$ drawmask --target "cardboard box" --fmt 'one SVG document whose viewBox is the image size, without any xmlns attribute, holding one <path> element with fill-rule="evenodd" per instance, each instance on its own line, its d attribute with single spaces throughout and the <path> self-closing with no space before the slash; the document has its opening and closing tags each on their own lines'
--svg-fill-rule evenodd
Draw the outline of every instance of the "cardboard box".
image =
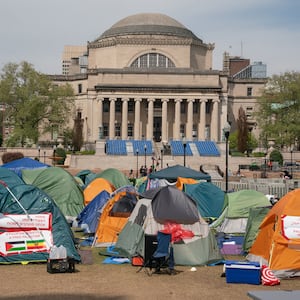
<svg viewBox="0 0 300 300">
<path fill-rule="evenodd" d="M 259 263 L 257 262 L 232 261 L 226 261 L 225 264 L 225 270 L 226 282 L 229 283 L 239 283 L 254 284 L 259 285 L 261 282 L 261 268 Z"/>
<path fill-rule="evenodd" d="M 243 250 L 242 249 L 242 245 L 236 244 L 225 244 L 224 242 L 223 246 L 220 251 L 221 251 L 221 254 L 226 255 L 238 255 L 242 254 Z"/>
</svg>

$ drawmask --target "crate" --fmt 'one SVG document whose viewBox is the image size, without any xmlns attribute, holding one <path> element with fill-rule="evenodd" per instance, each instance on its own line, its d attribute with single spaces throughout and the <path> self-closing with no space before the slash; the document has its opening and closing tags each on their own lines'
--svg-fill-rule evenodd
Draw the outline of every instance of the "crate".
<svg viewBox="0 0 300 300">
<path fill-rule="evenodd" d="M 50 273 L 70 273 L 75 272 L 75 263 L 74 259 L 70 258 L 67 258 L 63 259 L 48 259 L 47 264 L 47 272 Z"/>
<path fill-rule="evenodd" d="M 227 244 L 223 243 L 223 246 L 220 251 L 222 255 L 239 255 L 243 253 L 242 245 L 236 244 Z"/>
<path fill-rule="evenodd" d="M 229 283 L 239 283 L 254 284 L 259 285 L 261 282 L 261 268 L 259 263 L 257 262 L 232 261 L 226 261 L 225 264 L 225 270 L 226 282 Z"/>
</svg>

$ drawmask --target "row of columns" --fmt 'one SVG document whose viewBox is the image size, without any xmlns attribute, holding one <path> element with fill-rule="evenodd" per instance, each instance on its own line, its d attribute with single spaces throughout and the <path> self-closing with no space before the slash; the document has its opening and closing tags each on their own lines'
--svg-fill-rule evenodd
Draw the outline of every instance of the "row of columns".
<svg viewBox="0 0 300 300">
<path fill-rule="evenodd" d="M 217 141 L 219 140 L 219 116 L 220 106 L 219 108 L 220 98 L 212 98 L 212 110 L 209 127 L 210 127 L 210 139 Z M 198 140 L 205 140 L 206 136 L 206 125 L 207 120 L 206 115 L 206 103 L 208 102 L 208 98 L 200 98 L 200 116 L 198 122 Z M 173 126 L 173 134 L 172 138 L 175 140 L 181 139 L 180 133 L 181 115 L 181 104 L 183 99 L 174 99 L 175 107 L 175 112 Z M 134 98 L 135 105 L 134 118 L 134 139 L 141 139 L 141 103 L 143 98 Z M 162 141 L 168 141 L 168 105 L 170 100 L 166 98 L 163 98 L 159 100 L 162 101 L 162 120 L 161 137 Z M 188 140 L 193 140 L 193 104 L 196 100 L 188 97 L 187 102 L 187 111 L 186 134 L 185 138 Z M 148 110 L 146 130 L 146 139 L 152 140 L 153 136 L 154 106 L 154 101 L 159 101 L 154 98 L 148 98 Z M 128 98 L 122 98 L 122 105 L 121 137 L 123 139 L 127 139 L 128 117 Z M 116 98 L 110 98 L 109 117 L 109 138 L 112 139 L 115 137 L 115 106 Z M 92 114 L 97 113 L 95 114 L 99 117 L 95 118 L 94 117 L 96 128 L 103 127 L 103 105 L 104 97 L 96 97 L 97 103 L 96 112 L 93 109 Z"/>
</svg>

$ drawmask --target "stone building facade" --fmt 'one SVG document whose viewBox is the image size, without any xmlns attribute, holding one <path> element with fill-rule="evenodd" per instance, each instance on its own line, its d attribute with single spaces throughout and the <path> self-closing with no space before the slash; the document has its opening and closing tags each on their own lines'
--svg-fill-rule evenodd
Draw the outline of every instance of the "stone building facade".
<svg viewBox="0 0 300 300">
<path fill-rule="evenodd" d="M 171 140 L 211 140 L 217 142 L 225 141 L 222 130 L 227 120 L 235 130 L 238 111 L 242 105 L 246 113 L 254 133 L 258 130 L 253 114 L 257 98 L 266 82 L 266 66 L 260 63 L 252 65 L 248 59 L 231 57 L 225 52 L 223 70 L 214 70 L 212 61 L 214 44 L 204 42 L 182 24 L 170 17 L 162 14 L 147 13 L 129 16 L 116 23 L 93 41 L 87 43 L 85 52 L 83 47 L 74 46 L 82 55 L 71 57 L 66 54 L 63 67 L 64 75 L 56 75 L 51 78 L 59 84 L 69 83 L 73 86 L 76 97 L 76 109 L 70 119 L 70 126 L 73 126 L 73 119 L 78 118 L 82 119 L 84 142 L 91 143 L 106 139 L 140 140 L 145 139 L 166 144 Z M 72 53 L 72 49 L 68 46 L 68 53 Z"/>
</svg>

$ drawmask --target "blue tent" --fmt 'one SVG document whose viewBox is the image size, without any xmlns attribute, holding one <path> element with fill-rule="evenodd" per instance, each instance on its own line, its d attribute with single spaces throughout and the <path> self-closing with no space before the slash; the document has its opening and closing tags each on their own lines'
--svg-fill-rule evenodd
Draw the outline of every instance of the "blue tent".
<svg viewBox="0 0 300 300">
<path fill-rule="evenodd" d="M 87 206 L 85 206 L 81 213 L 77 216 L 78 225 L 88 233 L 95 233 L 96 231 L 100 215 L 102 209 L 110 197 L 110 194 L 105 190 L 104 190 L 98 194 L 91 202 L 89 202 Z"/>
<path fill-rule="evenodd" d="M 40 162 L 40 161 L 26 157 L 23 158 L 15 160 L 12 161 L 2 165 L 1 167 L 3 167 L 9 169 L 13 171 L 20 177 L 22 177 L 22 171 L 23 169 L 27 169 L 46 168 L 50 166 L 48 165 Z"/>
</svg>

